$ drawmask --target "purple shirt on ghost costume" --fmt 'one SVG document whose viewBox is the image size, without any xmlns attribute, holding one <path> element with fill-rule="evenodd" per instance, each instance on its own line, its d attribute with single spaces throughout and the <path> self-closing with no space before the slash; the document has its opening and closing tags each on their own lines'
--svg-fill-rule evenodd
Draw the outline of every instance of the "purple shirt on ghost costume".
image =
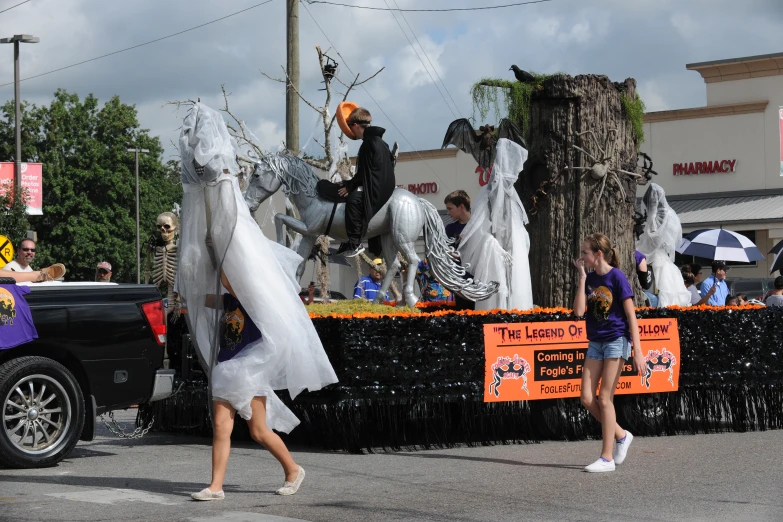
<svg viewBox="0 0 783 522">
<path fill-rule="evenodd" d="M 250 344 L 262 339 L 262 334 L 238 299 L 227 293 L 223 295 L 224 319 L 225 327 L 222 341 L 220 344 L 218 355 L 218 363 L 226 361 L 231 359 L 237 355 Z"/>
<path fill-rule="evenodd" d="M 14 284 L 0 284 L 0 349 L 9 349 L 28 342 L 38 338 L 37 331 L 34 325 L 29 307 L 24 296 L 31 292 L 28 286 L 18 286 Z"/>
<path fill-rule="evenodd" d="M 644 260 L 646 260 L 646 256 L 637 250 L 635 250 L 635 258 L 636 266 L 638 267 L 640 263 Z"/>
<path fill-rule="evenodd" d="M 633 298 L 633 292 L 627 278 L 623 272 L 616 268 L 612 268 L 608 273 L 602 276 L 594 272 L 588 273 L 585 285 L 587 309 L 585 316 L 587 336 L 590 341 L 608 342 L 623 337 L 630 339 L 629 324 L 623 308 L 624 299 Z"/>
</svg>

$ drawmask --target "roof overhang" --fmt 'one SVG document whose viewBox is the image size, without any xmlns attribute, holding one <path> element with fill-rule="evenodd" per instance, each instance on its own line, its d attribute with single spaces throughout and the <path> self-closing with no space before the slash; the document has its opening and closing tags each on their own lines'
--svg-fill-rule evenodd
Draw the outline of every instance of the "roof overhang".
<svg viewBox="0 0 783 522">
<path fill-rule="evenodd" d="M 758 224 L 783 223 L 783 192 L 775 190 L 773 191 L 746 192 L 715 194 L 702 194 L 695 196 L 677 196 L 667 197 L 668 203 L 677 214 L 683 227 L 698 225 L 719 225 Z"/>
<path fill-rule="evenodd" d="M 698 71 L 706 83 L 711 83 L 779 75 L 783 74 L 783 53 L 770 54 L 688 64 L 685 69 Z"/>
<path fill-rule="evenodd" d="M 763 113 L 768 105 L 769 100 L 759 101 L 719 105 L 711 105 L 702 107 L 673 110 L 649 112 L 644 114 L 644 123 L 653 123 L 713 117 L 727 116 L 754 113 Z"/>
</svg>

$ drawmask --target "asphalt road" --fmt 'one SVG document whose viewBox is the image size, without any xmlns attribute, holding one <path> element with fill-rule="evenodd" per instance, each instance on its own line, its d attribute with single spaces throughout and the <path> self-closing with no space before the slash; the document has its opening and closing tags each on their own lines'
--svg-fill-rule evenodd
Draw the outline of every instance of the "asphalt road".
<svg viewBox="0 0 783 522">
<path fill-rule="evenodd" d="M 505 521 L 538 520 L 566 521 L 635 520 L 783 521 L 783 431 L 647 438 L 637 437 L 624 464 L 614 473 L 588 474 L 581 471 L 599 455 L 599 441 L 563 442 L 353 455 L 293 448 L 296 460 L 308 471 L 300 493 L 289 498 L 273 495 L 284 479 L 278 464 L 266 451 L 250 443 L 235 444 L 229 465 L 224 502 L 192 502 L 188 495 L 205 487 L 210 477 L 210 440 L 201 438 L 155 434 L 133 441 L 120 440 L 104 431 L 95 441 L 79 444 L 71 456 L 56 467 L 37 470 L 0 470 L 0 521 L 181 521 L 278 522 L 295 520 L 318 521 Z M 131 423 L 133 412 L 117 415 Z"/>
</svg>

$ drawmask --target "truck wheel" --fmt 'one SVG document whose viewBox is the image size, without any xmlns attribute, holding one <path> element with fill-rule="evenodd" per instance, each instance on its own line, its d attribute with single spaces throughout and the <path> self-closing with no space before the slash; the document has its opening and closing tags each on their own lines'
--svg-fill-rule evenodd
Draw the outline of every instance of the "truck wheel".
<svg viewBox="0 0 783 522">
<path fill-rule="evenodd" d="M 0 398 L 2 402 L 0 434 L 0 463 L 8 467 L 23 468 L 35 468 L 53 466 L 67 456 L 78 442 L 85 419 L 85 406 L 82 392 L 71 372 L 58 362 L 43 357 L 27 356 L 12 360 L 0 366 Z"/>
</svg>

